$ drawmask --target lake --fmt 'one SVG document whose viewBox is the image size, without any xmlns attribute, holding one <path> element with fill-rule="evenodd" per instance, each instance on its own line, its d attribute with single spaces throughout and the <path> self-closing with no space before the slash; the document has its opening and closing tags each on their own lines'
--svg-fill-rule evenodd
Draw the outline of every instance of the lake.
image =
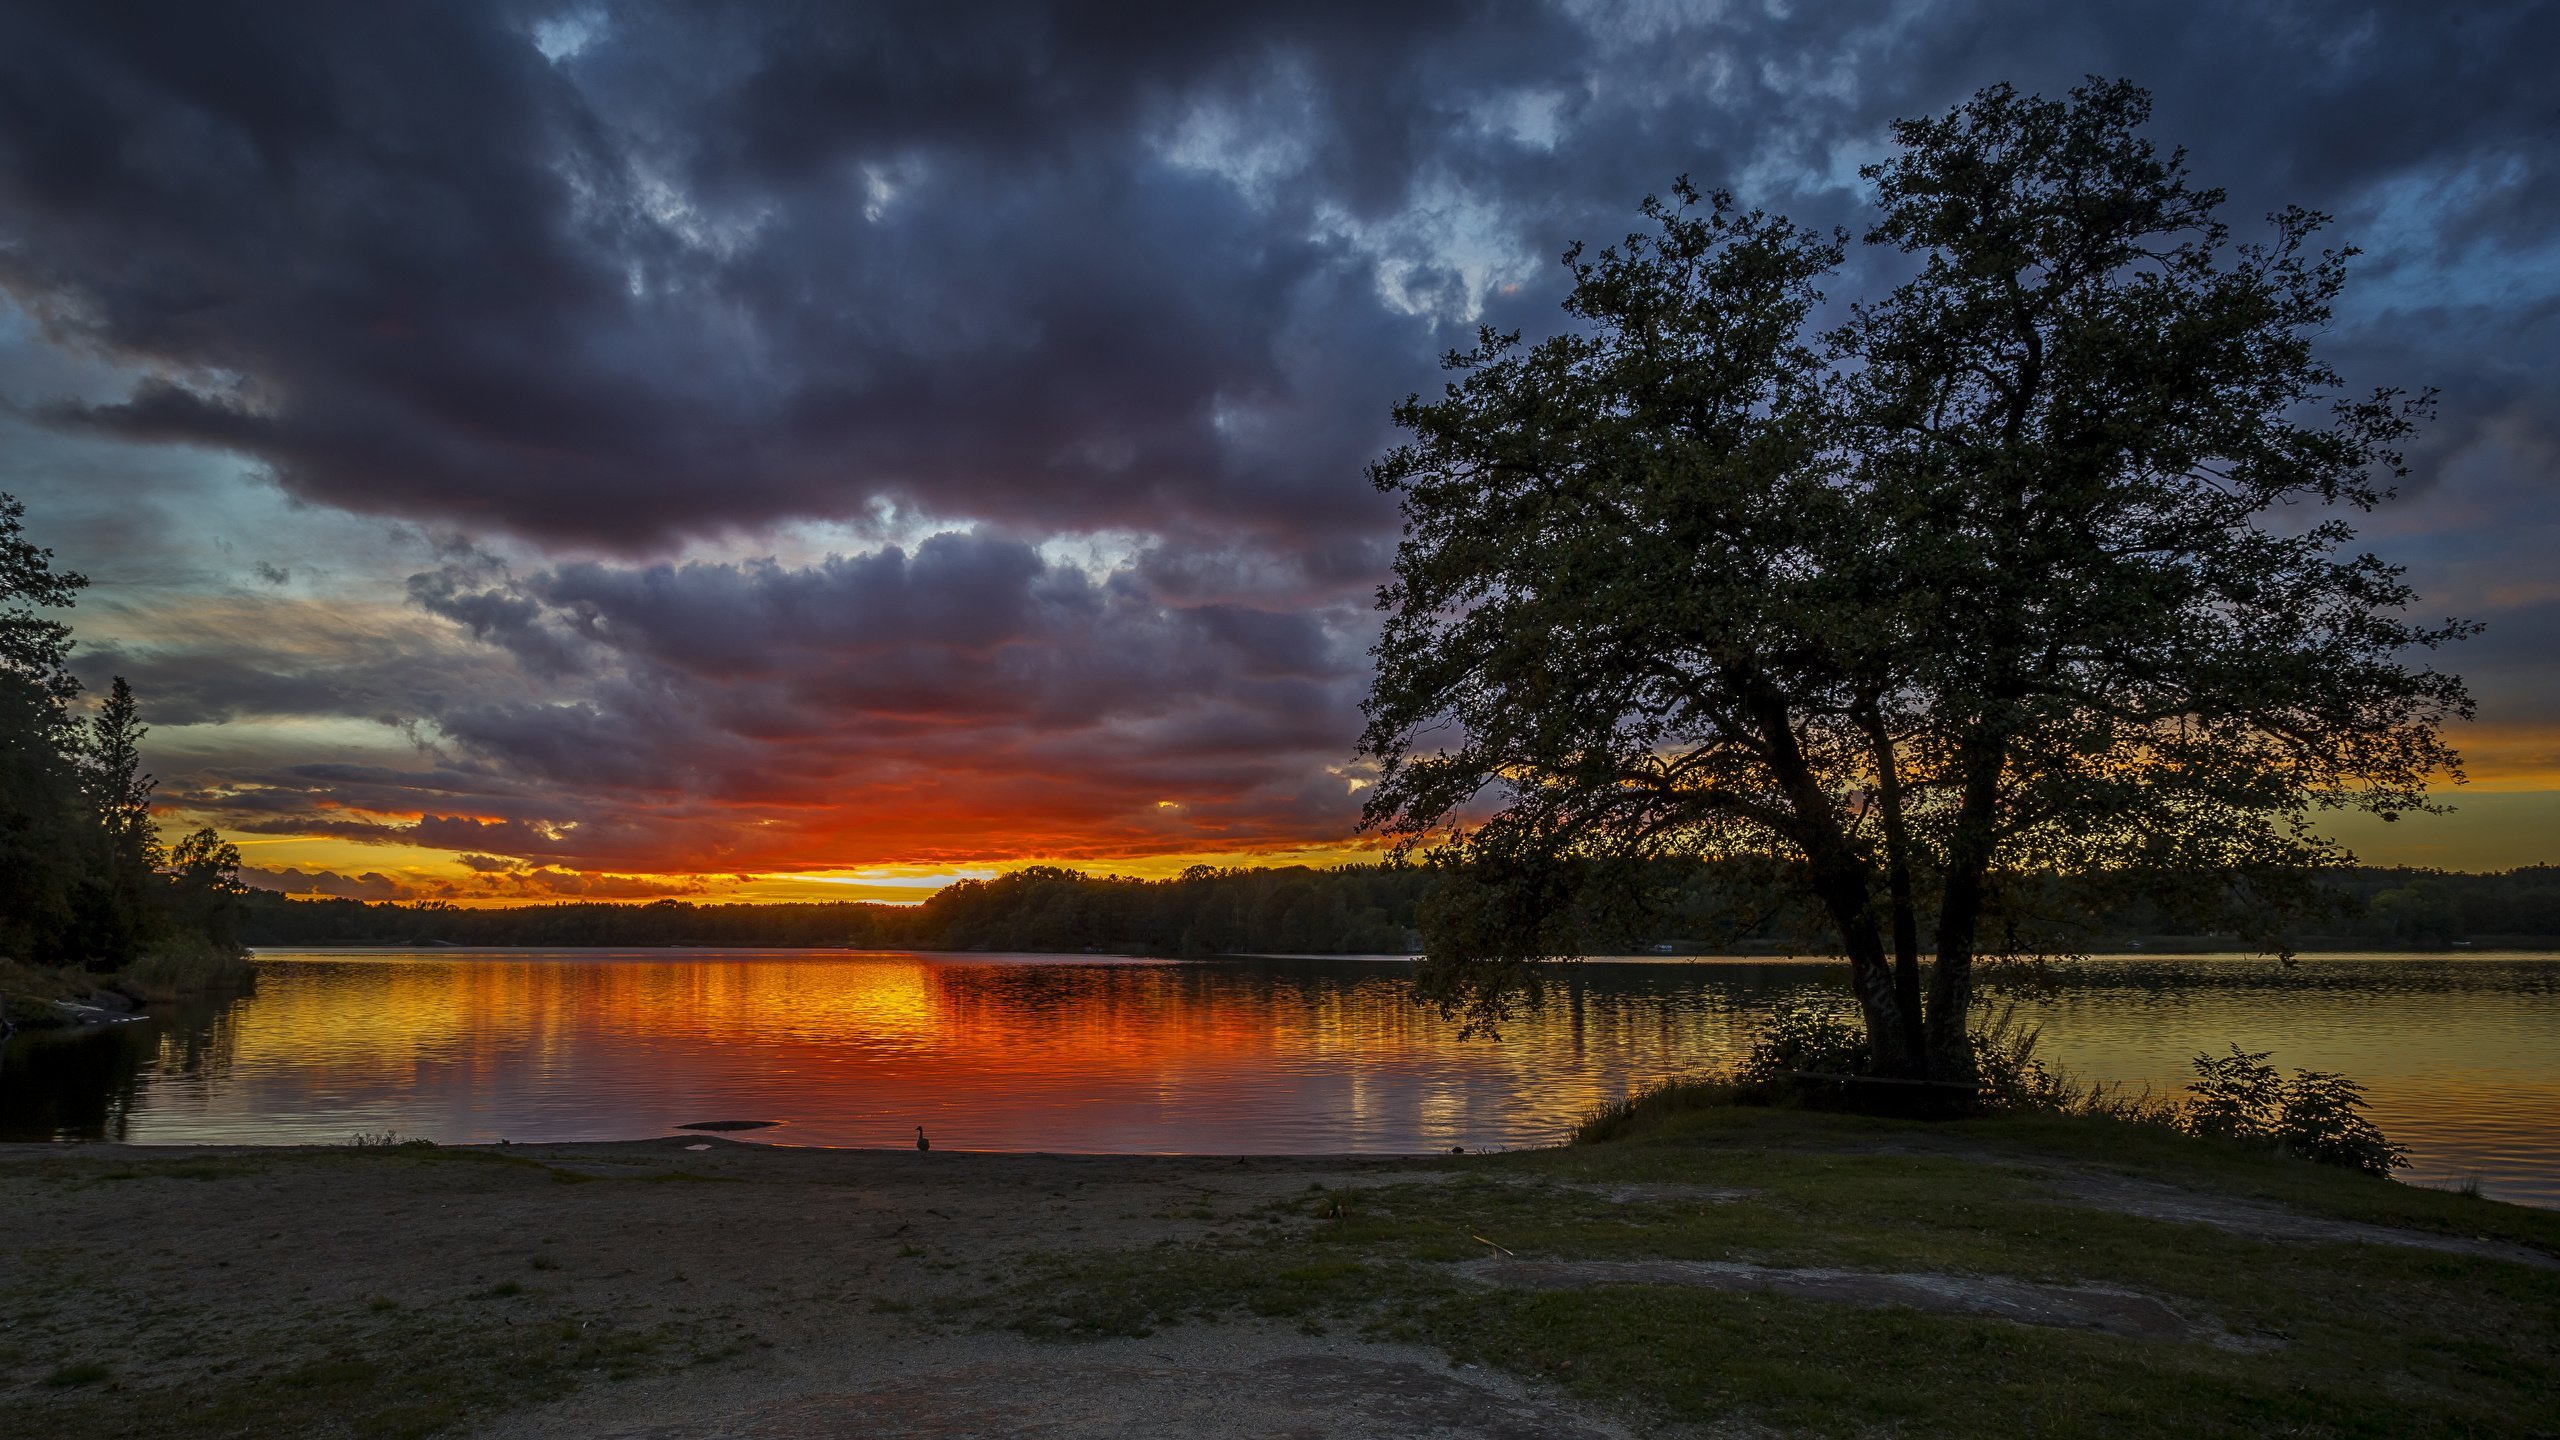
<svg viewBox="0 0 2560 1440">
<path fill-rule="evenodd" d="M 0 1055 L 0 1140 L 109 1139 L 141 1143 L 338 1143 L 387 1132 L 444 1143 L 634 1138 L 710 1119 L 779 1120 L 756 1138 L 825 1146 L 911 1145 L 916 1125 L 946 1149 L 1223 1153 L 1476 1150 L 1555 1143 L 1589 1109 L 1631 1088 L 1730 1061 L 1774 1005 L 1843 989 L 1837 962 L 1757 960 L 1593 961 L 1568 970 L 1545 1009 L 1510 1026 L 1500 1041 L 1460 1040 L 1456 1026 L 1406 1000 L 1400 961 L 1326 958 L 1171 962 L 1094 957 L 730 951 L 436 951 L 261 951 L 256 991 L 233 1002 L 83 1033 L 19 1036 Z M 2341 1071 L 2369 1086 L 2376 1122 L 2410 1149 L 2417 1183 L 2477 1182 L 2497 1198 L 2560 1207 L 2560 956 L 2432 955 L 2309 956 L 2290 969 L 2256 957 L 2103 957 L 2069 965 L 2020 1002 L 2020 1018 L 2043 1027 L 2045 1056 L 2084 1078 L 2175 1092 L 2193 1052 L 2236 1042 L 2290 1067 Z"/>
</svg>

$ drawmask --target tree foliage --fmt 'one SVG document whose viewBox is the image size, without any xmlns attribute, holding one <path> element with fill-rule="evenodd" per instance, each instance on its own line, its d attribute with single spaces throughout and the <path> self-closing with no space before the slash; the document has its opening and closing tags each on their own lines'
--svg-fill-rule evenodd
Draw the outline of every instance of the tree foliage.
<svg viewBox="0 0 2560 1440">
<path fill-rule="evenodd" d="M 14 497 L 0 493 L 0 669 L 30 682 L 57 702 L 68 700 L 79 688 L 63 666 L 73 645 L 69 625 L 37 612 L 70 606 L 88 580 L 76 572 L 53 570 L 51 550 L 36 546 L 24 537 L 24 505 Z"/>
<path fill-rule="evenodd" d="M 87 583 L 80 575 L 52 568 L 52 553 L 25 539 L 22 503 L 0 494 L 0 958 L 113 971 L 159 949 L 234 951 L 239 889 L 237 850 L 207 830 L 166 853 L 150 810 L 153 780 L 144 772 L 140 746 L 147 734 L 133 691 L 121 676 L 85 718 L 73 710 L 80 688 L 66 668 L 74 644 L 70 625 L 41 612 L 69 606 Z"/>
<path fill-rule="evenodd" d="M 1364 818 L 1441 860 L 1467 903 L 1428 933 L 1424 993 L 1488 1022 L 1535 989 L 1539 966 L 1576 948 L 1569 915 L 1666 856 L 1766 857 L 1819 908 L 1848 962 L 1877 1071 L 1966 1075 L 1974 956 L 2010 945 L 2004 891 L 2056 873 L 2262 906 L 2341 855 L 2306 823 L 2321 806 L 2408 811 L 2457 763 L 2437 724 L 2470 708 L 2459 681 L 2404 659 L 2468 628 L 2411 622 L 2401 571 L 2349 549 L 2352 515 L 2385 500 L 2426 399 L 2388 390 L 2352 398 L 2315 348 L 2353 251 L 2312 249 L 2322 216 L 2288 209 L 2257 243 L 2236 243 L 2216 213 L 2223 199 L 2142 136 L 2149 98 L 2130 84 L 2093 81 L 2055 102 L 1993 86 L 1946 116 L 1897 123 L 1895 156 L 1866 170 L 1876 208 L 1864 242 L 1908 256 L 1909 279 L 1818 333 L 1821 290 L 1849 243 L 1680 184 L 1620 246 L 1567 252 L 1574 329 L 1534 345 L 1486 330 L 1439 399 L 1408 398 L 1394 416 L 1412 435 L 1371 470 L 1406 517 L 1361 748 L 1381 769 Z"/>
</svg>

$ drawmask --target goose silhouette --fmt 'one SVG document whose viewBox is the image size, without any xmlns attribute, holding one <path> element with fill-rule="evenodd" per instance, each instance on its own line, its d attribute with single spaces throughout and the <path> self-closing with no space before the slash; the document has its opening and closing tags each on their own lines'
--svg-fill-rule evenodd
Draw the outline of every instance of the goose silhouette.
<svg viewBox="0 0 2560 1440">
<path fill-rule="evenodd" d="M 921 1153 L 930 1151 L 930 1142 L 921 1126 L 917 1126 L 916 1131 L 917 1138 L 914 1146 Z"/>
</svg>

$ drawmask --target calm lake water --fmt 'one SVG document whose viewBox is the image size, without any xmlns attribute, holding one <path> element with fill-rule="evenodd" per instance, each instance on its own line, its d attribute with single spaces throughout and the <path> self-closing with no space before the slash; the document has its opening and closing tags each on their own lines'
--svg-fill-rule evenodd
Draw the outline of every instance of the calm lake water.
<svg viewBox="0 0 2560 1440">
<path fill-rule="evenodd" d="M 1073 957 L 722 951 L 440 951 L 262 951 L 255 992 L 226 1006 L 69 1036 L 20 1036 L 0 1057 L 0 1140 L 105 1138 L 144 1143 L 336 1142 L 385 1131 L 447 1143 L 631 1138 L 720 1118 L 783 1121 L 756 1138 L 830 1146 L 901 1146 L 919 1125 L 949 1149 L 1229 1153 L 1468 1150 L 1554 1143 L 1592 1106 L 1636 1086 L 1728 1061 L 1771 1007 L 1810 992 L 1840 992 L 1836 962 L 1746 960 L 1592 962 L 1573 969 L 1547 1006 L 1494 1041 L 1471 1041 L 1406 999 L 1400 963 L 1350 960 L 1163 962 Z M 2376 1120 L 2411 1152 L 2419 1183 L 2479 1182 L 2497 1197 L 2560 1207 L 2560 956 L 2308 956 L 2294 969 L 2241 957 L 2111 957 L 2071 965 L 2020 1013 L 2044 1028 L 2044 1054 L 2081 1076 L 2175 1092 L 2193 1052 L 2235 1041 L 2290 1067 L 2343 1071 L 2369 1086 Z"/>
</svg>

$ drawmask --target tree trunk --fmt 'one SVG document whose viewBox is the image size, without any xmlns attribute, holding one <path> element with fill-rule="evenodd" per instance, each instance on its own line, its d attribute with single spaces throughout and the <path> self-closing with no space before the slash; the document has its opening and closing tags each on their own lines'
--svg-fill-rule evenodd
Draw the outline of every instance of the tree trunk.
<svg viewBox="0 0 2560 1440">
<path fill-rule="evenodd" d="M 1880 1074 L 1901 1075 L 1916 1073 L 1920 1056 L 1909 1047 L 1915 1018 L 1904 1011 L 1893 966 L 1888 962 L 1883 942 L 1871 915 L 1865 884 L 1836 873 L 1829 884 L 1818 878 L 1815 883 L 1836 926 L 1851 967 L 1852 988 L 1857 997 L 1865 1025 L 1873 1070 Z"/>
<path fill-rule="evenodd" d="M 2000 778 L 2005 765 L 2005 741 L 1976 741 L 1966 759 L 1965 792 L 1949 847 L 1938 922 L 1936 956 L 1926 1017 L 1927 1057 L 1932 1078 L 1959 1080 L 1973 1078 L 1977 1072 L 1969 1036 L 1969 1013 L 1973 995 L 1971 971 L 1992 846 L 1993 824 Z"/>
<path fill-rule="evenodd" d="M 1871 704 L 1863 717 L 1874 748 L 1883 833 L 1886 846 L 1886 871 L 1893 946 L 1893 984 L 1903 1030 L 1902 1043 L 1907 1070 L 1925 1078 L 1931 1051 L 1923 1022 L 1924 1013 L 1918 964 L 1918 936 L 1908 833 L 1905 825 L 1897 754 L 1879 709 Z"/>
<path fill-rule="evenodd" d="M 1892 1076 L 1918 1073 L 1923 1057 L 1909 1047 L 1915 1029 L 1901 1003 L 1893 967 L 1888 962 L 1873 912 L 1874 887 L 1870 868 L 1852 847 L 1827 792 L 1814 775 L 1799 746 L 1787 702 L 1763 686 L 1750 706 L 1765 743 L 1772 772 L 1786 793 L 1798 823 L 1794 839 L 1808 858 L 1813 889 L 1831 916 L 1851 965 L 1853 989 L 1860 1001 L 1874 1071 Z"/>
<path fill-rule="evenodd" d="M 1954 1080 L 1973 1079 L 1976 1070 L 1969 1038 L 1969 1013 L 1973 995 L 1971 970 L 1983 890 L 1980 870 L 1951 871 L 1945 888 L 1939 922 L 1935 965 L 1931 977 L 1926 1030 L 1928 1070 L 1932 1078 Z"/>
</svg>

